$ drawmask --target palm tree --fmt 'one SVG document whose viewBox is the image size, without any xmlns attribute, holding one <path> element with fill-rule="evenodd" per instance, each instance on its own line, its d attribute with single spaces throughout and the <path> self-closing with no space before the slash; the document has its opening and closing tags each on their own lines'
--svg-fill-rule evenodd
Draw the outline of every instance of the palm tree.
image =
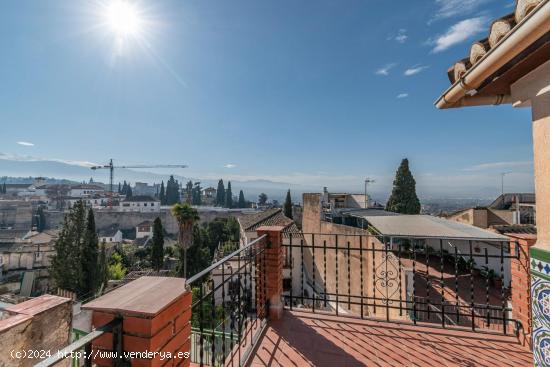
<svg viewBox="0 0 550 367">
<path fill-rule="evenodd" d="M 193 232 L 193 226 L 200 218 L 196 209 L 193 208 L 187 203 L 182 204 L 177 202 L 171 209 L 172 214 L 177 220 L 179 225 L 178 242 L 184 255 L 183 274 L 185 278 L 187 275 L 187 250 L 192 246 Z"/>
</svg>

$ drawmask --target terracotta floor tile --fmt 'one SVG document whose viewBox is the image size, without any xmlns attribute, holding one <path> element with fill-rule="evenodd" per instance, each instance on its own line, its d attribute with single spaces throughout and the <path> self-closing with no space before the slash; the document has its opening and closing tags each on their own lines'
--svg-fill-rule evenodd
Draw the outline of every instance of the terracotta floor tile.
<svg viewBox="0 0 550 367">
<path fill-rule="evenodd" d="M 446 366 L 450 367 L 507 366 L 532 366 L 532 353 L 518 342 L 514 337 L 470 332 L 466 331 L 362 320 L 296 311 L 285 311 L 283 319 L 276 322 L 270 322 L 251 357 L 250 366 L 322 366 L 332 367 L 336 366 L 401 367 Z"/>
</svg>

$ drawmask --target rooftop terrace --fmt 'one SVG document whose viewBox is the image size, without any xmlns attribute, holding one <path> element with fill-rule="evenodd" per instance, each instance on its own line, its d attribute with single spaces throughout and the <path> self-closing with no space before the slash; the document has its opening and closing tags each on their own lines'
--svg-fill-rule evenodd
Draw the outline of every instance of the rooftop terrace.
<svg viewBox="0 0 550 367">
<path fill-rule="evenodd" d="M 251 366 L 424 366 L 532 366 L 532 354 L 528 347 L 522 346 L 514 336 L 474 333 L 470 331 L 451 330 L 418 325 L 416 326 L 367 320 L 353 319 L 305 312 L 287 311 L 281 320 L 270 321 L 265 332 L 259 341 L 249 364 Z"/>
</svg>

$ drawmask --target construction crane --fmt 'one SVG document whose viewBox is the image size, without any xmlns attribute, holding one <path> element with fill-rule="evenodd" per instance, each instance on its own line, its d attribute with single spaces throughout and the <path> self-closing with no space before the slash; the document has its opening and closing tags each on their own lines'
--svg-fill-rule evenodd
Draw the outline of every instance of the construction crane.
<svg viewBox="0 0 550 367">
<path fill-rule="evenodd" d="M 142 165 L 124 166 L 126 165 L 117 166 L 113 165 L 113 159 L 110 159 L 110 163 L 106 165 L 94 166 L 90 167 L 93 171 L 100 169 L 109 169 L 110 174 L 109 185 L 109 207 L 112 208 L 112 199 L 114 191 L 113 192 L 114 169 L 130 169 L 153 168 L 187 168 L 187 165 Z"/>
</svg>

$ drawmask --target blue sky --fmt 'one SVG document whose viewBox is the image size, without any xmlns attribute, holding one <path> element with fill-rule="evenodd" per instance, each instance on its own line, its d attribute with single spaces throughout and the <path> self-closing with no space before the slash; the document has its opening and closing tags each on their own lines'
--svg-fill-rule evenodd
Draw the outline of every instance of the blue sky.
<svg viewBox="0 0 550 367">
<path fill-rule="evenodd" d="M 138 35 L 120 40 L 105 23 L 104 11 L 107 1 L 3 1 L 0 17 L 0 123 L 0 152 L 10 159 L 53 159 L 102 163 L 113 157 L 120 163 L 189 163 L 188 175 L 192 177 L 238 179 L 261 178 L 304 185 L 359 189 L 365 175 L 378 179 L 372 189 L 386 192 L 400 159 L 408 156 L 422 194 L 453 192 L 475 195 L 484 190 L 500 191 L 500 172 L 511 171 L 506 180 L 509 190 L 532 190 L 532 148 L 529 110 L 514 109 L 507 106 L 438 111 L 432 102 L 450 85 L 445 72 L 450 65 L 467 54 L 472 40 L 485 37 L 490 20 L 512 11 L 511 1 L 471 0 L 363 1 L 356 0 L 274 1 L 163 1 L 141 0 L 132 2 L 143 24 Z"/>
</svg>

